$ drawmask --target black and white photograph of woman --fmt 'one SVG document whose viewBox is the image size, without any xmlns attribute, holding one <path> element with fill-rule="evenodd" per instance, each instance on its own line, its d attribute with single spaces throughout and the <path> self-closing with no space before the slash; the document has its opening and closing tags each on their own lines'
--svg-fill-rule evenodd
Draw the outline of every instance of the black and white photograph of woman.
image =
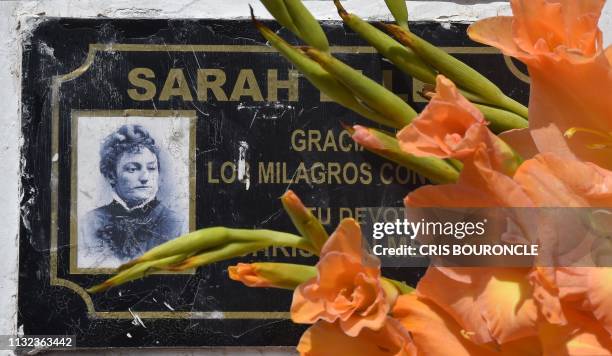
<svg viewBox="0 0 612 356">
<path fill-rule="evenodd" d="M 170 120 L 159 119 L 149 125 L 164 133 L 170 139 L 160 141 L 154 137 L 144 125 L 128 123 L 120 126 L 104 137 L 99 146 L 98 172 L 104 179 L 104 194 L 94 194 L 102 199 L 92 199 L 104 202 L 93 208 L 83 212 L 78 221 L 78 268 L 113 268 L 133 258 L 158 245 L 188 232 L 188 189 L 181 189 L 181 172 L 188 177 L 188 168 L 180 166 L 188 164 L 188 154 L 181 154 L 181 148 L 190 146 L 185 143 L 180 143 L 181 136 L 190 137 L 180 128 L 172 127 Z M 80 191 L 79 197 L 86 201 L 86 195 L 92 196 L 92 192 Z M 189 179 L 183 179 L 183 185 L 188 185 Z M 164 130 L 160 125 L 165 123 L 168 127 Z M 86 177 L 88 172 L 79 170 Z M 174 177 L 174 182 L 169 181 L 170 176 Z M 78 132 L 87 135 L 80 128 Z M 169 149 L 168 143 L 175 145 Z M 167 145 L 159 145 L 163 141 Z"/>
</svg>

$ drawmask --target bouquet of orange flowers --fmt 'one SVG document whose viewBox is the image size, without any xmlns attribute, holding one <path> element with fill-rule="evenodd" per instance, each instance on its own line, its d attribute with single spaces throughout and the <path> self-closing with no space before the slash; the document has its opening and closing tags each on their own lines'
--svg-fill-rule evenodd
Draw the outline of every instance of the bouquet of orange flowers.
<svg viewBox="0 0 612 356">
<path fill-rule="evenodd" d="M 404 0 L 385 0 L 397 24 L 381 24 L 382 30 L 347 12 L 338 1 L 334 1 L 344 22 L 402 71 L 436 88 L 423 94 L 430 102 L 420 114 L 391 92 L 334 57 L 321 27 L 299 0 L 261 0 L 276 19 L 309 46 L 293 47 L 254 18 L 254 23 L 269 43 L 294 64 L 314 85 L 338 103 L 389 129 L 356 126 L 348 128 L 354 140 L 370 151 L 416 171 L 438 184 L 423 186 L 410 193 L 404 201 L 407 208 L 424 207 L 563 207 L 612 208 L 612 48 L 602 49 L 602 34 L 597 25 L 604 0 L 511 0 L 514 17 L 495 17 L 476 22 L 467 29 L 471 40 L 493 46 L 524 63 L 530 72 L 531 89 L 529 109 L 507 96 L 483 75 L 410 32 Z M 531 267 L 448 267 L 431 265 L 415 288 L 381 276 L 380 262 L 363 248 L 360 226 L 352 219 L 342 220 L 331 236 L 291 190 L 280 199 L 301 236 L 276 231 L 217 228 L 202 229 L 159 246 L 120 268 L 116 276 L 89 290 L 95 292 L 133 280 L 155 270 L 182 270 L 236 257 L 273 245 L 301 248 L 320 256 L 316 266 L 274 263 L 239 264 L 229 268 L 230 278 L 252 286 L 294 289 L 291 317 L 294 322 L 313 325 L 302 336 L 297 349 L 304 355 L 565 355 L 612 355 L 612 269 L 596 258 L 609 258 L 612 214 L 603 208 L 593 223 L 608 240 L 598 250 L 591 267 L 558 266 L 539 260 Z"/>
</svg>

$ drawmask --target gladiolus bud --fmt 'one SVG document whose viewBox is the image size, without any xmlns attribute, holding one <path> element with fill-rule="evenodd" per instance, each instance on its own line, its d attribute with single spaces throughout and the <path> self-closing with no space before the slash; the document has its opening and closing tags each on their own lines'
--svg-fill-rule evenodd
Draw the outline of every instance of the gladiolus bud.
<svg viewBox="0 0 612 356">
<path fill-rule="evenodd" d="M 300 0 L 262 0 L 263 4 L 279 23 L 285 27 L 309 45 L 325 52 L 329 51 L 329 43 L 320 25 Z"/>
<path fill-rule="evenodd" d="M 369 107 L 387 119 L 383 124 L 396 128 L 401 128 L 409 124 L 412 119 L 417 115 L 413 108 L 392 92 L 368 77 L 328 54 L 317 50 L 313 48 L 306 49 L 306 54 L 317 62 L 337 79 L 350 89 L 355 96 L 361 100 Z"/>
<path fill-rule="evenodd" d="M 302 236 L 307 239 L 313 244 L 314 248 L 319 251 L 324 244 L 328 237 L 327 233 L 319 220 L 314 216 L 310 210 L 305 207 L 297 195 L 289 189 L 281 198 L 282 205 L 290 217 L 294 225 Z"/>
<path fill-rule="evenodd" d="M 426 63 L 421 60 L 412 50 L 404 46 L 386 34 L 367 22 L 352 14 L 349 14 L 342 6 L 338 0 L 334 1 L 340 15 L 345 23 L 378 51 L 382 55 L 389 60 L 403 72 L 425 83 L 435 83 L 436 73 L 434 69 Z"/>
<path fill-rule="evenodd" d="M 252 263 L 248 264 L 240 263 L 239 264 L 228 268 L 229 276 L 232 280 L 239 281 L 250 287 L 272 287 L 293 290 L 299 285 L 317 276 L 317 269 L 313 266 L 282 263 Z"/>
<path fill-rule="evenodd" d="M 433 66 L 442 74 L 449 78 L 464 90 L 477 95 L 486 101 L 487 104 L 495 105 L 513 112 L 525 118 L 529 115 L 526 107 L 512 99 L 504 95 L 498 87 L 477 71 L 459 60 L 414 34 L 396 25 L 392 25 L 380 24 L 387 30 L 393 34 L 400 42 L 409 47 L 415 52 L 427 63 Z"/>
<path fill-rule="evenodd" d="M 389 124 L 386 118 L 360 103 L 346 86 L 336 79 L 316 62 L 311 59 L 301 51 L 293 47 L 287 43 L 275 33 L 253 17 L 252 19 L 256 27 L 265 39 L 286 58 L 297 67 L 314 86 L 337 103 L 373 121 L 381 123 Z"/>
<path fill-rule="evenodd" d="M 455 168 L 445 161 L 441 159 L 432 157 L 417 157 L 402 151 L 396 138 L 372 128 L 367 128 L 356 124 L 350 131 L 354 140 L 368 150 L 376 154 L 408 168 L 420 174 L 437 183 L 451 183 L 456 181 L 459 177 L 459 173 Z"/>
</svg>

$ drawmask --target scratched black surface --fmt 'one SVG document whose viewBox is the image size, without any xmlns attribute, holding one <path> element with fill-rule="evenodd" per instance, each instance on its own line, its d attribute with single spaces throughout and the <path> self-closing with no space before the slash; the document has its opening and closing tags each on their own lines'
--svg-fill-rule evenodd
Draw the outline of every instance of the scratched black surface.
<svg viewBox="0 0 612 356">
<path fill-rule="evenodd" d="M 221 345 L 294 345 L 305 328 L 284 320 L 176 319 L 143 319 L 146 328 L 128 319 L 89 319 L 83 299 L 70 289 L 50 285 L 49 279 L 51 135 L 51 81 L 53 77 L 73 71 L 85 61 L 90 43 L 262 45 L 263 40 L 248 21 L 179 20 L 111 20 L 47 19 L 39 24 L 24 47 L 22 128 L 24 137 L 22 173 L 23 194 L 20 238 L 19 323 L 27 334 L 76 334 L 79 347 L 155 347 Z M 339 122 L 366 123 L 360 118 L 335 104 L 319 101 L 319 94 L 304 78 L 300 78 L 298 102 L 288 102 L 286 91 L 280 90 L 280 102 L 184 102 L 177 98 L 167 101 L 134 102 L 127 95 L 127 74 L 133 67 L 148 67 L 156 71 L 156 84 L 160 89 L 169 68 L 184 68 L 190 86 L 194 87 L 197 68 L 223 68 L 231 86 L 240 68 L 253 68 L 265 97 L 265 73 L 268 68 L 277 69 L 282 80 L 291 66 L 275 53 L 161 52 L 99 52 L 91 68 L 78 78 L 62 85 L 59 98 L 60 128 L 58 235 L 58 276 L 85 287 L 104 280 L 105 275 L 70 275 L 68 271 L 70 198 L 70 110 L 177 109 L 196 110 L 198 114 L 197 135 L 196 219 L 198 228 L 219 225 L 294 231 L 277 198 L 288 188 L 287 184 L 252 184 L 247 191 L 243 183 L 214 185 L 206 182 L 207 165 L 237 160 L 239 140 L 248 142 L 247 162 L 270 161 L 287 162 L 289 172 L 293 172 L 300 161 L 370 162 L 375 173 L 383 162 L 367 152 L 296 152 L 290 149 L 289 133 L 296 129 L 341 130 Z M 287 311 L 291 301 L 291 292 L 268 289 L 251 289 L 229 280 L 226 271 L 227 262 L 199 269 L 195 275 L 153 276 L 92 297 L 97 311 L 169 311 L 164 301 L 178 311 Z M 291 185 L 309 207 L 401 206 L 402 198 L 417 184 L 383 184 L 375 178 L 372 184 Z M 525 103 L 529 88 L 511 74 L 500 55 L 460 55 L 464 60 L 491 78 L 510 95 Z M 414 23 L 411 30 L 440 46 L 478 46 L 465 37 L 465 25 L 455 24 L 445 27 L 432 23 Z M 338 56 L 380 82 L 383 70 L 392 68 L 376 54 L 343 54 Z M 328 24 L 325 28 L 333 45 L 365 45 L 360 39 L 340 24 Z M 387 269 L 385 274 L 415 285 L 423 269 Z M 411 82 L 394 72 L 394 91 L 409 94 Z M 308 262 L 312 259 L 286 257 L 281 256 L 268 260 Z M 265 260 L 262 255 L 241 260 Z M 333 231 L 334 218 L 327 230 Z"/>
</svg>

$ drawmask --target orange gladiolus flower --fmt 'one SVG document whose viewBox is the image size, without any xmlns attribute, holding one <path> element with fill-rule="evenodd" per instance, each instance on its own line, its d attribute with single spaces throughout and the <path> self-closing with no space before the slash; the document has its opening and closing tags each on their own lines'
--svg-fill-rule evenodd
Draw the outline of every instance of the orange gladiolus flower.
<svg viewBox="0 0 612 356">
<path fill-rule="evenodd" d="M 478 148 L 481 142 L 488 140 L 494 140 L 494 136 L 486 127 L 486 122 L 482 113 L 461 95 L 451 81 L 440 75 L 437 79 L 436 92 L 429 104 L 416 119 L 397 134 L 400 146 L 403 150 L 417 156 L 431 156 L 441 158 L 456 158 L 460 159 L 473 154 Z"/>
<path fill-rule="evenodd" d="M 537 338 L 533 337 L 523 338 L 500 345 L 479 345 L 470 341 L 474 333 L 464 329 L 451 315 L 431 301 L 416 294 L 401 295 L 397 300 L 392 312 L 392 316 L 400 321 L 403 326 L 409 331 L 418 355 L 484 356 L 503 355 L 541 355 L 541 350 Z M 485 324 L 485 319 L 480 322 Z"/>
<path fill-rule="evenodd" d="M 438 76 L 437 81 L 436 93 L 427 107 L 411 124 L 400 131 L 397 136 L 402 149 L 411 154 L 418 156 L 433 156 L 441 158 L 456 158 L 462 160 L 464 166 L 458 182 L 454 184 L 421 187 L 407 196 L 405 202 L 407 206 L 424 207 L 442 206 L 447 207 L 478 207 L 511 206 L 528 207 L 533 205 L 531 201 L 509 175 L 513 173 L 518 164 L 517 157 L 511 149 L 488 129 L 482 113 L 460 94 L 453 83 L 442 76 Z"/>
<path fill-rule="evenodd" d="M 380 262 L 375 258 L 365 253 L 362 248 L 361 232 L 358 223 L 352 219 L 344 219 L 322 248 L 320 259 L 317 265 L 318 276 L 299 286 L 294 293 L 291 313 L 293 322 L 312 324 L 320 320 L 330 323 L 337 322 L 342 331 L 352 337 L 358 336 L 363 329 L 380 330 L 384 325 L 387 319 L 387 314 L 390 309 L 390 303 L 387 299 L 380 282 Z"/>
<path fill-rule="evenodd" d="M 611 51 L 602 49 L 602 33 L 596 26 L 605 0 L 512 0 L 513 17 L 496 17 L 479 21 L 468 28 L 468 34 L 473 40 L 499 48 L 507 55 L 516 57 L 527 65 L 531 79 L 531 90 L 529 110 L 529 131 L 539 151 L 556 153 L 565 158 L 574 158 L 595 163 L 605 168 L 612 168 L 612 92 L 612 66 L 609 59 Z"/>
<path fill-rule="evenodd" d="M 327 355 L 334 356 L 344 355 L 359 356 L 405 356 L 418 354 L 415 349 L 407 332 L 397 320 L 387 317 L 385 324 L 380 330 L 363 329 L 359 335 L 355 337 L 350 336 L 344 333 L 338 323 L 330 323 L 323 321 L 319 321 L 308 329 L 302 336 L 297 348 L 301 355 L 306 356 L 323 356 Z"/>
<path fill-rule="evenodd" d="M 397 135 L 402 149 L 414 155 L 462 159 L 464 166 L 457 184 L 421 187 L 405 198 L 406 206 L 462 207 L 612 207 L 612 155 L 607 149 L 612 149 L 612 50 L 603 51 L 597 21 L 604 1 L 589 0 L 581 1 L 512 0 L 514 18 L 500 17 L 480 21 L 470 27 L 469 33 L 473 40 L 493 45 L 527 64 L 532 79 L 529 131 L 511 131 L 501 136 L 530 159 L 514 168 L 504 144 L 488 131 L 481 114 L 455 90 L 450 82 L 438 78 L 437 93 L 420 116 Z M 507 350 L 509 344 L 530 344 L 531 351 L 543 349 L 551 354 L 609 353 L 612 315 L 609 281 L 611 268 L 566 268 L 540 267 L 530 273 L 528 269 L 468 269 L 431 267 L 417 288 L 419 298 L 400 297 L 394 308 L 401 311 L 403 301 L 410 300 L 405 307 L 413 317 L 402 319 L 418 349 L 437 354 L 437 347 L 443 339 L 453 340 L 453 346 L 466 354 L 481 354 L 483 345 Z M 547 241 L 556 236 L 538 233 L 539 242 L 573 251 L 572 241 Z M 431 324 L 418 319 L 441 322 L 453 330 L 432 330 Z M 476 344 L 467 343 L 467 337 Z"/>
</svg>

